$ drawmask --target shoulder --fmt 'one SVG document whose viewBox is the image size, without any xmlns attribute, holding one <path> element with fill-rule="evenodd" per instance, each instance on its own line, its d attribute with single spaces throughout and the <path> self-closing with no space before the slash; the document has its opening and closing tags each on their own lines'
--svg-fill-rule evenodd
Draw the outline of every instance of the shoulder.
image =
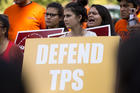
<svg viewBox="0 0 140 93">
<path fill-rule="evenodd" d="M 87 31 L 86 32 L 85 36 L 97 36 L 95 32 Z"/>
<path fill-rule="evenodd" d="M 20 48 L 15 44 L 14 43 L 14 42 L 9 41 L 9 45 L 11 49 L 12 52 L 16 52 L 15 53 L 20 51 L 21 52 Z"/>
<path fill-rule="evenodd" d="M 121 19 L 117 21 L 115 25 L 122 24 L 127 24 L 128 23 L 127 20 L 123 19 Z"/>
<path fill-rule="evenodd" d="M 44 10 L 45 10 L 45 8 L 37 3 L 33 1 L 32 2 L 31 7 L 36 7 L 37 10 L 41 10 L 39 9 Z"/>
<path fill-rule="evenodd" d="M 39 15 L 42 16 L 42 13 L 44 16 L 46 9 L 37 3 L 32 1 L 31 5 L 27 7 L 29 8 L 28 9 L 34 13 L 36 14 L 34 15 L 38 15 L 37 16 Z"/>
<path fill-rule="evenodd" d="M 17 45 L 12 42 L 11 45 L 10 51 L 10 55 L 12 58 L 10 59 L 21 61 L 23 60 L 23 54 L 21 50 Z"/>
<path fill-rule="evenodd" d="M 12 11 L 13 9 L 18 8 L 16 4 L 14 4 L 5 9 L 4 14 L 8 11 Z"/>
<path fill-rule="evenodd" d="M 128 21 L 124 19 L 121 19 L 118 21 L 117 22 L 115 25 L 115 32 L 126 31 L 127 31 L 127 29 Z"/>
</svg>

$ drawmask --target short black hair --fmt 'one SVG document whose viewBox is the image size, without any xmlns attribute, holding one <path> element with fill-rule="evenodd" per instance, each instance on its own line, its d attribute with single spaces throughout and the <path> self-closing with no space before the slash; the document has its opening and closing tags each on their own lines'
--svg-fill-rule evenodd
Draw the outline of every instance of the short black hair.
<svg viewBox="0 0 140 93">
<path fill-rule="evenodd" d="M 127 0 L 128 3 L 132 3 L 135 9 L 136 7 L 137 9 L 137 5 L 135 0 Z"/>
<path fill-rule="evenodd" d="M 47 8 L 52 7 L 52 8 L 56 8 L 58 11 L 59 16 L 62 17 L 63 15 L 63 10 L 64 12 L 62 5 L 61 4 L 56 2 L 53 2 L 49 4 L 48 3 Z"/>
<path fill-rule="evenodd" d="M 87 21 L 87 12 L 86 8 L 83 8 L 85 7 L 80 4 L 75 2 L 71 2 L 69 3 L 65 6 L 65 9 L 69 9 L 77 16 L 82 15 L 82 18 L 80 22 L 81 24 L 86 21 Z"/>
<path fill-rule="evenodd" d="M 9 23 L 8 16 L 3 14 L 0 14 L 0 21 L 2 22 L 3 28 L 6 28 L 5 38 L 6 36 L 8 39 L 8 32 L 10 24 Z"/>
<path fill-rule="evenodd" d="M 138 0 L 126 0 L 126 2 L 134 4 L 133 5 L 135 9 L 137 6 L 137 5 L 136 1 Z M 118 0 L 116 1 L 121 2 L 123 0 Z"/>
</svg>

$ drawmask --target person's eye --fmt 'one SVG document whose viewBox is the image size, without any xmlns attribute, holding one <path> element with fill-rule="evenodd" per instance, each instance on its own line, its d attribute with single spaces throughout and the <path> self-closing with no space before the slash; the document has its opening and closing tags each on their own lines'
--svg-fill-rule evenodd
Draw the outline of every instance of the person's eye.
<svg viewBox="0 0 140 93">
<path fill-rule="evenodd" d="M 128 6 L 129 5 L 125 5 L 123 6 L 127 8 Z"/>
<path fill-rule="evenodd" d="M 65 17 L 71 17 L 71 15 L 65 15 Z"/>
<path fill-rule="evenodd" d="M 90 14 L 95 15 L 98 13 L 93 12 L 89 12 L 88 15 L 92 15 Z"/>
</svg>

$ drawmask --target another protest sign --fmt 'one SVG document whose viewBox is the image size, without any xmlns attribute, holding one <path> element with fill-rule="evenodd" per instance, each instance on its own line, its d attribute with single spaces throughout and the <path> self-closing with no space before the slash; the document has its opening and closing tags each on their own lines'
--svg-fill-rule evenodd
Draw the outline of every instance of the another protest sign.
<svg viewBox="0 0 140 93">
<path fill-rule="evenodd" d="M 60 33 L 52 34 L 48 35 L 48 38 L 51 38 L 60 37 L 70 32 L 62 32 L 64 33 Z"/>
<path fill-rule="evenodd" d="M 48 38 L 48 35 L 53 34 L 59 33 L 63 33 L 64 29 L 65 28 L 56 28 L 54 29 L 46 29 L 38 30 L 24 31 L 19 31 L 16 38 L 15 42 L 20 48 L 24 53 L 25 40 L 28 38 Z"/>
<path fill-rule="evenodd" d="M 89 28 L 86 29 L 86 30 L 94 32 L 98 35 L 96 36 L 111 36 L 111 34 L 110 25 L 102 25 L 104 26 L 100 26 Z"/>
</svg>

